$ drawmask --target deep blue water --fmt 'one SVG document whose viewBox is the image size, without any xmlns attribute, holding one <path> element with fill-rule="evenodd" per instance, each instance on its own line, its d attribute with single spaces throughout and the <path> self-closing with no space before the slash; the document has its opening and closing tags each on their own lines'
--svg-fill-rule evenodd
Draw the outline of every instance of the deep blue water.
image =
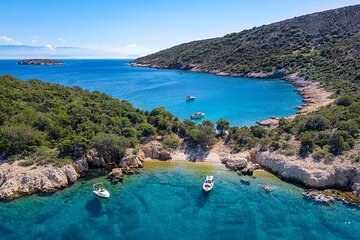
<svg viewBox="0 0 360 240">
<path fill-rule="evenodd" d="M 160 163 L 147 163 L 142 174 L 127 177 L 122 184 L 112 185 L 103 178 L 99 178 L 88 181 L 77 182 L 69 188 L 48 196 L 32 196 L 5 203 L 0 203 L 0 240 L 15 239 L 131 239 L 274 239 L 309 240 L 324 239 L 328 240 L 341 239 L 360 239 L 360 210 L 353 208 L 349 208 L 340 203 L 329 206 L 316 204 L 303 199 L 301 195 L 302 189 L 284 182 L 265 172 L 256 172 L 257 179 L 253 180 L 250 186 L 243 185 L 236 173 L 227 171 L 223 167 L 189 163 Z M 91 192 L 92 184 L 101 180 L 112 194 L 109 200 L 96 199 Z M 215 187 L 210 194 L 204 195 L 201 188 L 205 176 L 210 173 L 215 176 Z M 259 187 L 265 184 L 272 186 L 275 190 L 268 195 Z"/>
<path fill-rule="evenodd" d="M 127 64 L 130 60 L 65 60 L 66 64 L 57 66 L 35 66 L 17 65 L 15 60 L 0 60 L 0 74 L 10 74 L 25 80 L 36 78 L 45 81 L 70 86 L 79 86 L 92 91 L 98 90 L 117 98 L 127 100 L 142 109 L 149 110 L 155 107 L 163 106 L 181 119 L 189 118 L 189 114 L 199 111 L 206 113 L 206 118 L 215 121 L 221 118 L 226 118 L 234 125 L 254 125 L 256 120 L 262 120 L 272 116 L 277 116 L 281 117 L 296 113 L 295 106 L 301 105 L 301 98 L 295 91 L 293 86 L 278 80 L 265 80 L 214 76 L 209 74 L 187 72 L 174 70 L 167 70 L 131 67 Z M 197 97 L 196 102 L 186 103 L 184 97 L 188 95 L 193 95 Z"/>
</svg>

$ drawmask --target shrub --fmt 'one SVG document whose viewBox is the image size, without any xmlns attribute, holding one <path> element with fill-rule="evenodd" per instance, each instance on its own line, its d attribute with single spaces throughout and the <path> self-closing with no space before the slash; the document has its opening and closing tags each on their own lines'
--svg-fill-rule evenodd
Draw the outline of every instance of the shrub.
<svg viewBox="0 0 360 240">
<path fill-rule="evenodd" d="M 349 144 L 345 141 L 342 133 L 338 131 L 335 131 L 331 136 L 329 140 L 329 144 L 331 153 L 335 154 L 339 154 L 343 152 L 344 151 L 349 150 L 350 148 Z"/>
<path fill-rule="evenodd" d="M 303 132 L 308 131 L 322 131 L 328 128 L 330 124 L 329 120 L 326 118 L 320 115 L 316 115 L 312 116 L 309 116 L 306 121 L 301 131 Z"/>
<path fill-rule="evenodd" d="M 328 152 L 325 150 L 321 148 L 316 148 L 313 154 L 312 155 L 313 158 L 317 160 L 319 160 L 323 158 L 327 155 L 328 155 Z"/>
<path fill-rule="evenodd" d="M 314 136 L 313 132 L 312 132 L 306 131 L 308 132 L 303 132 L 300 136 L 300 145 L 301 143 L 300 151 L 300 155 L 305 156 L 313 151 L 315 144 L 314 140 Z"/>
<path fill-rule="evenodd" d="M 179 137 L 174 134 L 169 134 L 171 135 L 166 136 L 162 144 L 163 144 L 164 147 L 169 150 L 174 150 L 178 148 L 180 143 L 180 141 Z"/>
<path fill-rule="evenodd" d="M 347 106 L 351 105 L 354 101 L 354 98 L 352 96 L 346 95 L 341 97 L 336 101 L 337 106 L 338 105 L 343 106 Z"/>
<path fill-rule="evenodd" d="M 143 123 L 139 124 L 137 128 L 138 128 L 139 133 L 141 137 L 148 137 L 152 136 L 156 133 L 156 129 L 150 124 L 146 123 Z"/>
<path fill-rule="evenodd" d="M 209 149 L 215 142 L 216 140 L 215 135 L 214 128 L 213 128 L 209 126 L 205 126 L 201 124 L 198 124 L 195 129 L 190 132 L 190 141 L 194 143 L 199 145 L 205 149 Z"/>
<path fill-rule="evenodd" d="M 5 154 L 8 155 L 21 153 L 25 151 L 31 151 L 37 146 L 41 144 L 41 139 L 40 135 L 36 130 L 29 126 L 23 125 L 15 125 L 13 126 L 4 126 L 0 128 L 0 150 L 1 154 Z"/>
</svg>

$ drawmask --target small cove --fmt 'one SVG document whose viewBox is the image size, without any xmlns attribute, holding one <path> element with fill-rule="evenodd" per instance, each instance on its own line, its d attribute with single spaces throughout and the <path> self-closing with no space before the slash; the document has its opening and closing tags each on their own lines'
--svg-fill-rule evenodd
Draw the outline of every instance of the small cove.
<svg viewBox="0 0 360 240">
<path fill-rule="evenodd" d="M 221 118 L 229 120 L 232 125 L 246 126 L 255 125 L 256 120 L 262 120 L 272 116 L 282 117 L 296 113 L 296 106 L 302 105 L 302 98 L 295 91 L 295 87 L 282 81 L 271 79 L 254 79 L 234 77 L 222 77 L 209 74 L 174 70 L 154 69 L 139 67 L 132 67 L 128 65 L 130 60 L 64 60 L 66 64 L 54 66 L 41 66 L 17 65 L 15 60 L 0 60 L 0 74 L 10 74 L 23 80 L 36 79 L 68 86 L 78 86 L 91 91 L 98 90 L 116 98 L 129 101 L 137 107 L 146 110 L 150 110 L 156 107 L 163 106 L 181 119 L 187 119 L 191 113 L 199 111 L 206 113 L 206 118 L 215 121 Z M 193 102 L 186 102 L 184 96 L 193 95 L 198 98 Z"/>
</svg>

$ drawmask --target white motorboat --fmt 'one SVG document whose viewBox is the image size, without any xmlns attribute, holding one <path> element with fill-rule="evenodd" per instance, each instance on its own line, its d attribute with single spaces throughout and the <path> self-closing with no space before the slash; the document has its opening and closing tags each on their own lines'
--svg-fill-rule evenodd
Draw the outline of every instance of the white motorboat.
<svg viewBox="0 0 360 240">
<path fill-rule="evenodd" d="M 110 197 L 110 193 L 105 189 L 102 183 L 97 183 L 93 185 L 93 193 L 97 196 L 101 198 L 108 198 Z"/>
<path fill-rule="evenodd" d="M 214 180 L 213 176 L 208 175 L 205 180 L 203 184 L 203 190 L 206 192 L 208 192 L 212 190 L 214 186 Z"/>
<path fill-rule="evenodd" d="M 194 101 L 196 98 L 193 96 L 187 96 L 186 99 L 186 101 Z"/>
<path fill-rule="evenodd" d="M 192 119 L 201 119 L 206 115 L 204 113 L 200 112 L 196 112 L 190 115 L 191 120 Z"/>
<path fill-rule="evenodd" d="M 266 193 L 269 193 L 273 191 L 273 188 L 269 186 L 264 185 L 264 186 L 261 187 L 265 190 Z"/>
</svg>

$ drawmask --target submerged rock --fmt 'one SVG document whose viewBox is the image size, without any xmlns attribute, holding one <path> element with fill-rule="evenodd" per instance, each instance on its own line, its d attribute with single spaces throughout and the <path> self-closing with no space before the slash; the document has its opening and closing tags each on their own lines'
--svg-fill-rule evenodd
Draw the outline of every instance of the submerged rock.
<svg viewBox="0 0 360 240">
<path fill-rule="evenodd" d="M 332 196 L 331 196 L 324 194 L 320 191 L 314 189 L 310 189 L 303 192 L 303 196 L 304 196 L 309 199 L 317 202 L 324 203 L 328 204 L 335 201 L 335 198 Z"/>
</svg>

